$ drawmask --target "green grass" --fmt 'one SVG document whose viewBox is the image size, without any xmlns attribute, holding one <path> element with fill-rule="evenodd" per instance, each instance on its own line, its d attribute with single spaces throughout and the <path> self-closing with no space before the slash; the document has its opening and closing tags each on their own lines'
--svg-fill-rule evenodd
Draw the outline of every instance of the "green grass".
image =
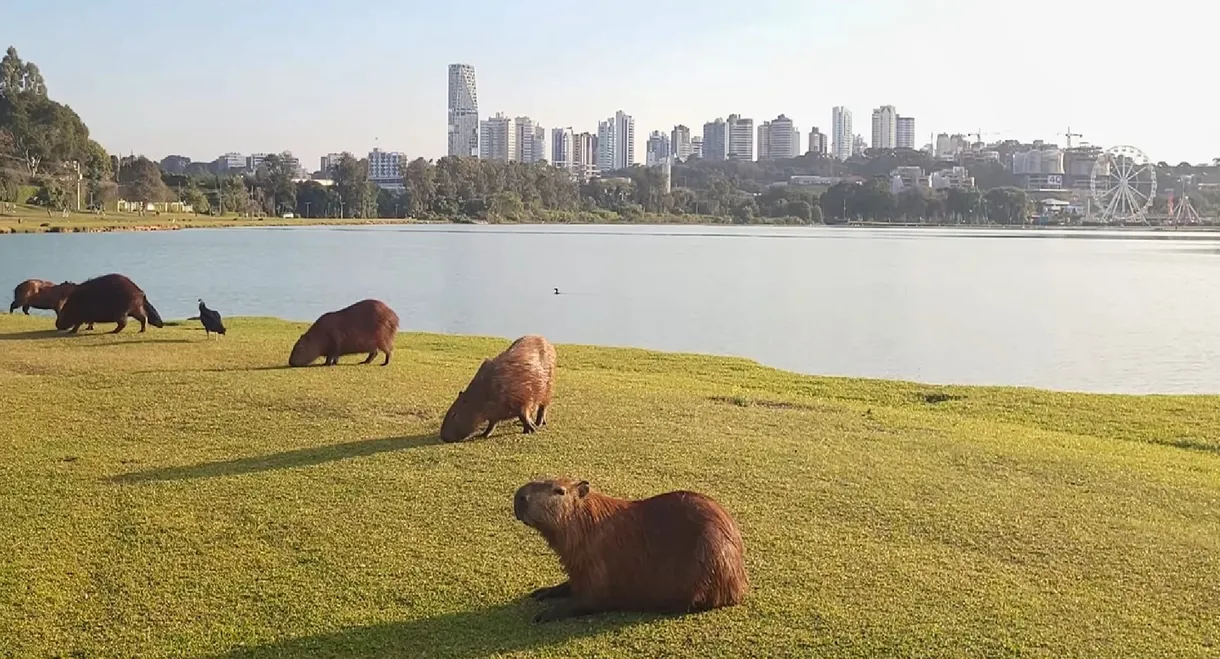
<svg viewBox="0 0 1220 659">
<path fill-rule="evenodd" d="M 504 423 L 491 439 L 446 446 L 434 438 L 444 411 L 484 357 L 503 349 L 508 340 L 404 333 L 390 367 L 360 366 L 352 356 L 335 368 L 281 369 L 302 324 L 233 317 L 229 336 L 208 341 L 194 322 L 122 335 L 55 336 L 50 317 L 2 316 L 0 330 L 0 657 L 346 657 L 875 656 L 1215 657 L 1220 648 L 1220 403 L 1217 397 L 1122 397 L 804 377 L 733 359 L 560 345 L 557 396 L 549 426 L 531 437 Z M 723 502 L 743 527 L 753 591 L 741 607 L 682 617 L 617 614 L 536 626 L 528 622 L 539 605 L 521 597 L 563 576 L 542 539 L 512 518 L 510 497 L 517 485 L 539 475 L 575 475 L 614 495 L 641 497 L 681 487 L 703 491 Z"/>
<path fill-rule="evenodd" d="M 251 217 L 197 215 L 185 213 L 147 213 L 143 216 L 133 213 L 107 211 L 105 216 L 84 212 L 69 212 L 66 217 L 53 210 L 49 216 L 47 209 L 29 205 L 15 205 L 15 212 L 7 212 L 0 206 L 0 233 L 59 233 L 158 230 L 170 230 L 192 228 L 213 228 L 255 226 L 302 226 L 325 225 L 392 224 L 413 223 L 411 219 L 363 219 Z"/>
</svg>

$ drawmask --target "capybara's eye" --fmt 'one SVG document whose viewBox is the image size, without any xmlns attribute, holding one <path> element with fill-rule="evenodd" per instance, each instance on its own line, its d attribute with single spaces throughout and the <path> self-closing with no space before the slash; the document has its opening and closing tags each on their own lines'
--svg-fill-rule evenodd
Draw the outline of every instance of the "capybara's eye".
<svg viewBox="0 0 1220 659">
<path fill-rule="evenodd" d="M 565 494 L 565 489 L 561 488 L 558 487 L 553 490 L 553 494 L 561 496 Z"/>
</svg>

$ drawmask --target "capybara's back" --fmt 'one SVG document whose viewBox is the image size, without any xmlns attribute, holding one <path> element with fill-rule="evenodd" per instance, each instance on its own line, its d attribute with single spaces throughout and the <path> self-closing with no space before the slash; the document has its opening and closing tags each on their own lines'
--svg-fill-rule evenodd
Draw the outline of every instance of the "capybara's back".
<svg viewBox="0 0 1220 659">
<path fill-rule="evenodd" d="M 56 321 L 56 327 L 61 330 L 71 328 L 74 333 L 84 323 L 112 322 L 117 324 L 114 333 L 120 332 L 125 326 L 129 316 L 138 320 L 141 326 L 140 332 L 145 331 L 146 324 L 150 322 L 157 327 L 164 326 L 160 316 L 148 301 L 144 292 L 129 278 L 120 274 L 108 274 L 85 281 L 75 287 L 66 298 Z"/>
<path fill-rule="evenodd" d="M 524 433 L 531 433 L 547 423 L 547 410 L 553 399 L 556 352 L 553 346 L 545 337 L 538 335 L 527 335 L 519 338 L 493 359 L 485 359 L 465 390 L 459 393 L 442 422 L 441 439 L 447 442 L 462 441 L 474 433 L 477 427 L 485 421 L 488 425 L 482 436 L 488 437 L 500 421 L 520 419 Z"/>
<path fill-rule="evenodd" d="M 42 287 L 29 299 L 29 305 L 34 308 L 56 311 L 57 316 L 71 293 L 77 286 L 74 282 L 66 281 L 47 287 Z"/>
<path fill-rule="evenodd" d="M 290 355 L 289 364 L 294 367 L 306 366 L 320 357 L 326 357 L 326 365 L 334 365 L 342 355 L 368 352 L 369 356 L 364 363 L 370 363 L 380 351 L 385 355 L 382 366 L 389 363 L 393 350 L 393 342 L 399 326 L 399 317 L 390 307 L 380 300 L 366 299 L 339 310 L 322 314 L 297 341 Z"/>
<path fill-rule="evenodd" d="M 623 519 L 604 528 L 601 539 L 612 548 L 603 554 L 610 562 L 611 601 L 625 609 L 676 612 L 698 611 L 739 604 L 748 592 L 748 579 L 744 564 L 744 544 L 735 521 L 720 504 L 703 494 L 687 491 L 674 491 L 636 501 L 625 511 Z"/>
<path fill-rule="evenodd" d="M 17 285 L 14 289 L 13 296 L 13 300 L 10 306 L 10 313 L 13 313 L 19 306 L 27 316 L 30 307 L 41 308 L 31 304 L 31 300 L 37 295 L 40 290 L 53 286 L 53 282 L 47 280 L 35 279 L 28 279 Z"/>
</svg>

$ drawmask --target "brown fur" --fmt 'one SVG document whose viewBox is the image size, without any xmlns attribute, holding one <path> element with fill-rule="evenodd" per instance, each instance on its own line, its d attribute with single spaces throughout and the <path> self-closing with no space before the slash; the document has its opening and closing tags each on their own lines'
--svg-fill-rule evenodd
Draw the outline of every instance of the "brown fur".
<svg viewBox="0 0 1220 659">
<path fill-rule="evenodd" d="M 68 297 L 77 285 L 73 282 L 66 281 L 59 284 L 41 288 L 29 300 L 29 306 L 33 308 L 53 311 L 58 315 Z"/>
<path fill-rule="evenodd" d="M 129 278 L 120 274 L 109 274 L 88 280 L 74 287 L 67 296 L 56 318 L 56 328 L 76 333 L 82 325 L 98 322 L 115 322 L 117 327 L 111 333 L 121 332 L 126 326 L 128 317 L 135 318 L 140 324 L 140 333 L 144 332 L 148 323 L 160 328 L 164 325 L 157 311 L 148 300 L 144 292 Z"/>
<path fill-rule="evenodd" d="M 564 598 L 561 602 L 539 613 L 534 620 L 540 622 L 610 611 L 687 613 L 740 604 L 750 588 L 744 562 L 744 544 L 734 520 L 717 502 L 702 494 L 686 491 L 674 491 L 639 500 L 619 499 L 592 490 L 586 481 L 558 479 L 527 482 L 514 495 L 515 518 L 538 531 L 557 555 L 569 581 L 530 593 L 535 599 Z"/>
<path fill-rule="evenodd" d="M 29 279 L 22 282 L 15 287 L 13 295 L 13 301 L 10 306 L 10 313 L 13 313 L 19 306 L 25 315 L 29 315 L 29 310 L 31 307 L 45 309 L 49 307 L 40 307 L 30 303 L 40 290 L 54 286 L 54 282 L 46 280 L 36 279 Z"/>
<path fill-rule="evenodd" d="M 390 363 L 394 339 L 398 329 L 399 319 L 396 313 L 380 300 L 366 299 L 339 310 L 322 314 L 295 343 L 289 358 L 289 365 L 293 367 L 307 366 L 320 357 L 326 357 L 325 365 L 336 365 L 339 358 L 344 355 L 369 352 L 363 363 L 371 363 L 380 350 L 385 356 L 382 365 Z"/>
<path fill-rule="evenodd" d="M 467 387 L 459 393 L 443 420 L 440 433 L 441 439 L 446 442 L 462 441 L 471 436 L 480 424 L 487 422 L 487 428 L 481 435 L 488 438 L 499 421 L 520 419 L 524 433 L 531 433 L 547 423 L 547 411 L 553 396 L 556 355 L 554 348 L 543 336 L 527 335 L 519 338 L 494 359 L 485 359 Z"/>
</svg>

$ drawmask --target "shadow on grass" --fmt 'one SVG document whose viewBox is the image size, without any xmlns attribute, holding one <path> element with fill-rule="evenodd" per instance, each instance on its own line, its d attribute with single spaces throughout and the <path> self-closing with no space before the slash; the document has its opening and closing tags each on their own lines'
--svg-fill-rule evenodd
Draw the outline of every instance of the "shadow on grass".
<svg viewBox="0 0 1220 659">
<path fill-rule="evenodd" d="M 83 348 L 104 347 L 116 347 L 120 346 L 147 343 L 176 344 L 189 343 L 194 343 L 187 339 L 167 339 L 145 338 L 139 338 L 135 339 L 102 343 L 97 343 L 78 346 Z M 78 335 L 82 337 L 88 335 Z M 121 332 L 118 336 L 122 336 Z"/>
<path fill-rule="evenodd" d="M 647 621 L 651 616 L 617 614 L 569 620 L 538 625 L 531 623 L 531 617 L 545 605 L 524 599 L 512 604 L 403 622 L 398 622 L 351 628 L 326 634 L 281 640 L 269 644 L 236 648 L 224 654 L 214 655 L 214 659 L 263 659 L 286 657 L 365 659 L 393 657 L 442 657 L 456 659 L 476 659 L 511 652 L 527 652 L 555 645 L 571 639 L 611 632 Z"/>
<path fill-rule="evenodd" d="M 185 466 L 160 468 L 118 475 L 110 478 L 110 482 L 125 484 L 187 480 L 225 476 L 232 476 L 290 468 L 311 466 L 344 459 L 370 456 L 382 453 L 441 443 L 435 434 L 423 435 L 362 440 L 293 450 L 279 453 Z"/>
<path fill-rule="evenodd" d="M 40 339 L 53 338 L 59 336 L 65 336 L 65 333 L 52 329 L 46 330 L 36 330 L 24 332 L 20 332 L 0 334 L 0 341 L 38 340 Z"/>
</svg>

